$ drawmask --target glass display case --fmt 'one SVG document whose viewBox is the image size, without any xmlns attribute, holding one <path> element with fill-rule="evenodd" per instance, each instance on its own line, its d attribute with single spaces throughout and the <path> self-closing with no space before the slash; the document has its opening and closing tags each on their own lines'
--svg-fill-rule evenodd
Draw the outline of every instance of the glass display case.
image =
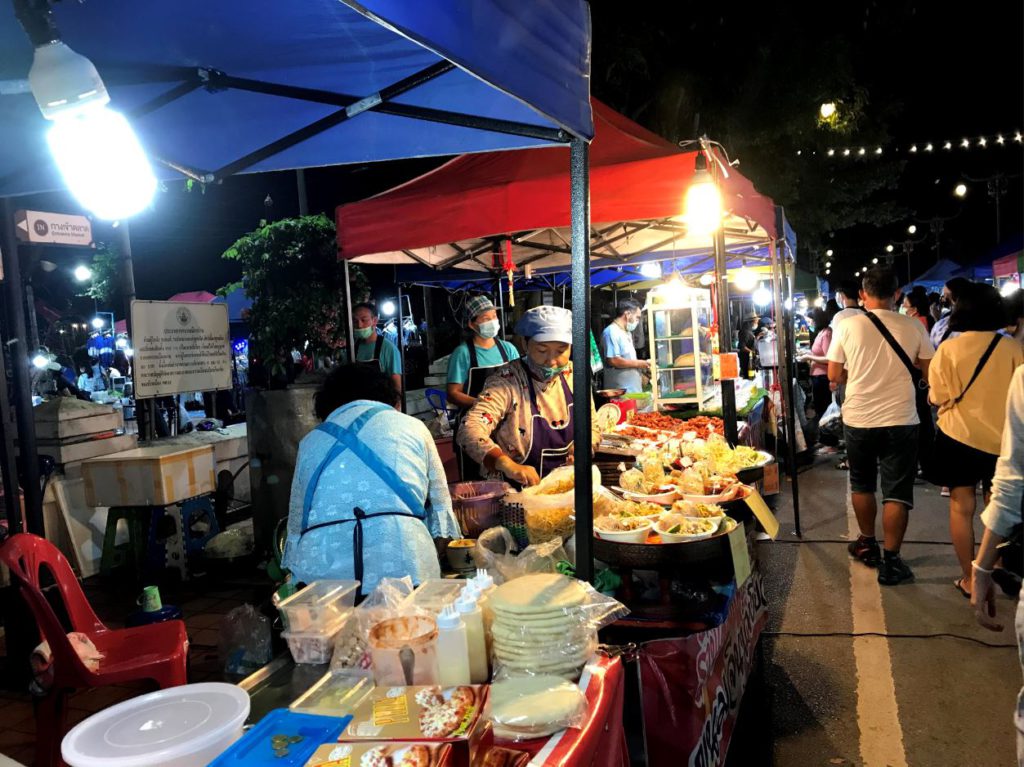
<svg viewBox="0 0 1024 767">
<path fill-rule="evenodd" d="M 661 409 L 669 405 L 703 405 L 714 393 L 711 323 L 713 319 L 710 291 L 706 289 L 690 288 L 680 283 L 671 283 L 649 292 L 647 310 L 651 358 L 654 362 L 652 390 L 655 410 Z"/>
</svg>

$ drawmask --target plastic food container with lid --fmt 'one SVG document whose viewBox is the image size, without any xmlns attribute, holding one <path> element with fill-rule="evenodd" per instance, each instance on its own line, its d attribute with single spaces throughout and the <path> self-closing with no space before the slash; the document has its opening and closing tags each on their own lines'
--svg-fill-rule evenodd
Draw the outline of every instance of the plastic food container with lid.
<svg viewBox="0 0 1024 767">
<path fill-rule="evenodd" d="M 72 767 L 202 767 L 207 765 L 239 738 L 250 709 L 250 695 L 236 685 L 221 683 L 202 683 L 174 687 L 130 699 L 94 714 L 71 729 L 62 741 L 62 758 Z"/>
<path fill-rule="evenodd" d="M 295 664 L 325 664 L 331 662 L 336 638 L 345 624 L 348 614 L 343 614 L 328 626 L 307 631 L 283 631 L 281 635 L 287 642 Z"/>
<path fill-rule="evenodd" d="M 284 629 L 293 632 L 307 632 L 319 629 L 321 630 L 334 623 L 354 606 L 357 591 L 360 584 L 355 580 L 321 580 L 312 582 L 305 588 L 282 601 L 278 606 L 282 619 Z"/>
<path fill-rule="evenodd" d="M 403 607 L 416 607 L 438 616 L 446 605 L 454 603 L 466 585 L 466 581 L 462 579 L 441 579 L 425 579 L 408 598 L 404 599 Z"/>
<path fill-rule="evenodd" d="M 348 671 L 329 671 L 305 693 L 288 706 L 292 711 L 309 714 L 340 717 L 351 714 L 367 695 L 374 686 L 372 678 L 368 669 L 365 675 Z"/>
</svg>

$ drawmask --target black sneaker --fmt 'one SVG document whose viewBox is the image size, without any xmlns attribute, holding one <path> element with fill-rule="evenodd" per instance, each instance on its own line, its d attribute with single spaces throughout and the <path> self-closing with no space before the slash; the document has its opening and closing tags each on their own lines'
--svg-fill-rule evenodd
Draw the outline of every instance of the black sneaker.
<svg viewBox="0 0 1024 767">
<path fill-rule="evenodd" d="M 914 574 L 907 564 L 898 555 L 884 558 L 879 567 L 878 578 L 878 582 L 883 585 L 894 585 L 913 580 Z"/>
<path fill-rule="evenodd" d="M 848 545 L 848 553 L 855 559 L 870 567 L 878 567 L 880 562 L 881 556 L 880 548 L 877 540 L 860 537 Z"/>
</svg>

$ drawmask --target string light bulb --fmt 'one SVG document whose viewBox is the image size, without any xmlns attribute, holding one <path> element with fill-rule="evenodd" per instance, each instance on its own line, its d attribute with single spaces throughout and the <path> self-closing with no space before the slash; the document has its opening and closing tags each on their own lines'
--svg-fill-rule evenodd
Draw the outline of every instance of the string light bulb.
<svg viewBox="0 0 1024 767">
<path fill-rule="evenodd" d="M 827 249 L 826 252 L 826 256 L 831 257 L 835 254 L 834 253 L 833 249 Z"/>
<path fill-rule="evenodd" d="M 861 147 L 858 152 L 858 153 L 860 156 L 864 156 L 866 153 L 866 149 L 863 147 Z"/>
<path fill-rule="evenodd" d="M 835 155 L 835 149 L 832 149 L 830 148 L 827 153 L 828 156 L 831 157 Z"/>
<path fill-rule="evenodd" d="M 1022 135 L 1020 131 L 1016 132 L 1014 137 L 1014 141 L 1018 143 L 1022 143 Z"/>
<path fill-rule="evenodd" d="M 821 119 L 828 120 L 834 116 L 835 116 L 837 109 L 835 102 L 825 102 L 820 105 L 819 112 Z"/>
<path fill-rule="evenodd" d="M 956 197 L 963 198 L 966 196 L 968 190 L 966 185 L 963 183 L 958 183 L 954 189 L 954 194 Z"/>
<path fill-rule="evenodd" d="M 910 147 L 909 151 L 912 153 L 917 153 L 918 149 L 916 144 Z"/>
<path fill-rule="evenodd" d="M 968 148 L 970 147 L 970 143 L 968 139 L 967 138 L 963 138 L 960 145 L 963 148 Z"/>
<path fill-rule="evenodd" d="M 753 293 L 752 296 L 753 303 L 757 306 L 766 307 L 771 303 L 771 295 L 770 291 L 766 289 L 762 283 Z"/>
<path fill-rule="evenodd" d="M 932 152 L 933 150 L 933 145 L 932 143 L 928 143 L 925 147 L 925 151 L 928 152 Z"/>
<path fill-rule="evenodd" d="M 886 249 L 885 247 L 886 252 L 891 253 L 894 251 L 894 246 L 891 244 L 887 244 Z M 876 258 L 876 262 L 877 264 L 877 260 Z"/>
<path fill-rule="evenodd" d="M 734 284 L 738 291 L 749 292 L 753 290 L 757 284 L 757 276 L 755 272 L 747 267 L 744 261 L 734 277 Z"/>
<path fill-rule="evenodd" d="M 985 137 L 981 137 L 978 142 L 979 146 L 982 148 L 986 148 L 987 146 L 987 141 Z"/>
<path fill-rule="evenodd" d="M 943 145 L 943 149 L 947 150 L 951 150 L 952 146 L 952 144 L 950 141 L 946 141 Z"/>
<path fill-rule="evenodd" d="M 872 260 L 872 264 L 877 265 L 879 261 L 880 260 L 876 257 L 875 256 Z"/>
<path fill-rule="evenodd" d="M 714 283 L 715 279 L 714 275 L 710 272 L 706 272 L 700 276 L 699 281 L 700 285 L 705 287 L 709 286 Z"/>
<path fill-rule="evenodd" d="M 1005 144 L 1005 140 L 1003 136 L 1001 135 L 997 135 L 996 139 L 996 143 L 999 145 L 1003 145 Z"/>
<path fill-rule="evenodd" d="M 878 146 L 880 147 L 876 147 L 875 152 L 876 155 L 880 155 L 884 152 L 883 151 L 882 147 Z"/>
<path fill-rule="evenodd" d="M 843 150 L 843 156 L 850 156 L 851 152 L 852 151 L 848 148 L 847 148 Z"/>
<path fill-rule="evenodd" d="M 907 230 L 908 234 L 912 235 L 916 234 L 917 230 L 916 224 L 912 224 L 908 226 Z"/>
</svg>

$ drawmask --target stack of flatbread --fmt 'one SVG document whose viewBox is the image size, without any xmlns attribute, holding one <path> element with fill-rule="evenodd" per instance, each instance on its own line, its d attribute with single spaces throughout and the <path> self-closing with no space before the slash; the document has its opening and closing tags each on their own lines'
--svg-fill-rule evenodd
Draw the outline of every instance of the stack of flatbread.
<svg viewBox="0 0 1024 767">
<path fill-rule="evenodd" d="M 518 677 L 496 682 L 491 686 L 486 716 L 492 723 L 495 736 L 501 739 L 516 741 L 545 737 L 568 727 L 580 727 L 586 717 L 586 698 L 576 685 L 556 676 L 541 675 L 530 677 Z"/>
<path fill-rule="evenodd" d="M 596 633 L 585 619 L 582 608 L 587 598 L 587 591 L 580 582 L 560 574 L 531 574 L 509 581 L 496 589 L 490 596 L 488 605 L 494 617 L 491 629 L 495 664 L 503 669 L 504 677 L 550 675 L 568 679 L 577 679 L 583 666 L 592 656 L 596 647 Z"/>
</svg>

